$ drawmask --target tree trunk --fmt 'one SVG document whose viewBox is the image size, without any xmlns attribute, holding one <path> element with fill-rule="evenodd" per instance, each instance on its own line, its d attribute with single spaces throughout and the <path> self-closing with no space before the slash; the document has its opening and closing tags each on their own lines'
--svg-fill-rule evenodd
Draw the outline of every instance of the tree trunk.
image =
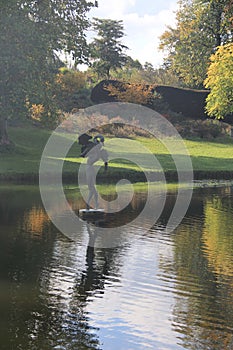
<svg viewBox="0 0 233 350">
<path fill-rule="evenodd" d="M 107 78 L 109 81 L 110 77 L 110 67 L 107 67 L 106 72 Z"/>
<path fill-rule="evenodd" d="M 221 46 L 222 42 L 221 28 L 222 26 L 222 20 L 224 12 L 223 9 L 223 5 L 220 1 L 220 3 L 217 3 L 216 8 L 216 47 Z"/>
<path fill-rule="evenodd" d="M 10 143 L 10 142 L 7 130 L 7 119 L 5 118 L 1 118 L 0 121 L 0 145 L 9 145 Z"/>
</svg>

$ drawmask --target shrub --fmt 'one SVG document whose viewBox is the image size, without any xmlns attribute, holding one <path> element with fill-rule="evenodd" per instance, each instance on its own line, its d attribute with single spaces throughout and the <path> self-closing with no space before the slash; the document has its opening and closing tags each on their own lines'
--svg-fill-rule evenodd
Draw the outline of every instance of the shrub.
<svg viewBox="0 0 233 350">
<path fill-rule="evenodd" d="M 110 118 L 107 116 L 102 115 L 98 115 L 98 120 L 101 125 L 100 127 L 96 127 L 96 121 L 97 115 L 86 115 L 84 111 L 80 111 L 80 112 L 76 114 L 72 114 L 72 117 L 70 118 L 71 115 L 68 113 L 65 114 L 65 119 L 63 122 L 63 127 L 66 131 L 73 132 L 73 130 L 79 130 L 79 133 L 83 133 L 84 130 L 89 130 L 89 132 L 94 134 L 99 133 L 110 136 L 120 137 L 124 137 L 126 138 L 138 136 L 150 137 L 150 134 L 146 131 L 140 128 L 138 123 L 135 119 L 130 125 L 125 123 L 124 119 L 118 116 L 119 117 Z"/>
<path fill-rule="evenodd" d="M 125 83 L 124 88 L 120 89 L 114 85 L 113 84 L 109 84 L 105 86 L 105 88 L 109 93 L 110 96 L 114 96 L 119 102 L 125 102 L 138 104 L 147 106 L 151 104 L 153 99 L 153 91 L 152 86 L 141 84 L 134 84 L 130 83 L 132 84 L 126 84 Z"/>
<path fill-rule="evenodd" d="M 63 120 L 64 116 L 62 112 L 55 107 L 51 106 L 45 106 L 41 104 L 32 104 L 31 106 L 29 102 L 27 102 L 28 111 L 29 119 L 30 117 L 33 121 L 37 122 L 42 125 L 49 128 L 53 128 L 55 127 Z"/>
<path fill-rule="evenodd" d="M 220 122 L 216 120 L 212 120 L 208 119 L 206 120 L 194 120 L 196 121 L 191 120 L 187 120 L 175 125 L 178 131 L 182 137 L 198 137 L 207 139 L 216 138 L 222 136 L 230 135 L 231 133 L 231 126 L 228 124 Z"/>
<path fill-rule="evenodd" d="M 91 105 L 90 95 L 91 91 L 86 86 L 86 77 L 85 73 L 78 71 L 65 69 L 63 68 L 57 76 L 54 90 L 55 97 L 59 108 L 67 112 L 71 111 L 75 108 L 85 108 Z"/>
</svg>

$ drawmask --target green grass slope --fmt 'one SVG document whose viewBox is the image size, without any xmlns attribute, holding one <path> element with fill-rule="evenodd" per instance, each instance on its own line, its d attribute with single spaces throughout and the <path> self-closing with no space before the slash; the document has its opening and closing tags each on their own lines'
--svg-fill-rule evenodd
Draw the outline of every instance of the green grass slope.
<svg viewBox="0 0 233 350">
<path fill-rule="evenodd" d="M 37 176 L 42 152 L 51 133 L 50 131 L 31 126 L 25 126 L 24 128 L 20 127 L 9 127 L 10 138 L 15 142 L 15 149 L 10 152 L 0 153 L 1 160 L 0 165 L 0 175 L 2 179 L 6 178 L 25 176 L 23 177 Z M 109 152 L 114 159 L 110 161 L 109 168 L 110 173 L 118 172 L 141 171 L 135 163 L 139 162 L 144 170 L 152 171 L 156 170 L 154 166 L 151 166 L 149 158 L 145 156 L 147 148 L 154 154 L 161 165 L 161 169 L 165 172 L 175 171 L 176 167 L 169 152 L 163 144 L 155 139 L 138 138 L 134 141 L 132 140 L 118 139 L 117 145 L 106 142 L 106 146 Z M 185 144 L 190 154 L 194 171 L 208 174 L 212 172 L 216 174 L 224 172 L 233 174 L 233 140 L 228 137 L 219 139 L 209 140 L 198 139 L 185 140 Z M 80 163 L 83 159 L 79 157 L 80 148 L 76 142 L 70 150 L 64 162 L 64 172 L 68 174 L 76 172 Z M 143 145 L 142 148 L 135 147 L 135 141 L 138 145 L 140 141 Z M 131 161 L 127 160 L 128 157 Z"/>
</svg>

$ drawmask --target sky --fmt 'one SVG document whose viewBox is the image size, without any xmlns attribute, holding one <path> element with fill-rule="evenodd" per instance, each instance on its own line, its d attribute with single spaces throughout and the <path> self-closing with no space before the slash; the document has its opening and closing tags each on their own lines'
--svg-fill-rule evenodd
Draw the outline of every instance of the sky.
<svg viewBox="0 0 233 350">
<path fill-rule="evenodd" d="M 130 48 L 126 53 L 134 59 L 138 59 L 143 65 L 146 61 L 152 63 L 155 68 L 159 67 L 162 64 L 164 53 L 158 50 L 159 40 L 160 35 L 165 31 L 167 26 L 175 26 L 175 11 L 178 9 L 177 0 L 117 0 L 113 1 L 109 0 L 98 0 L 98 8 L 92 9 L 89 14 L 92 17 L 113 19 L 116 20 L 123 20 L 123 23 L 126 35 L 123 39 L 124 44 Z"/>
</svg>

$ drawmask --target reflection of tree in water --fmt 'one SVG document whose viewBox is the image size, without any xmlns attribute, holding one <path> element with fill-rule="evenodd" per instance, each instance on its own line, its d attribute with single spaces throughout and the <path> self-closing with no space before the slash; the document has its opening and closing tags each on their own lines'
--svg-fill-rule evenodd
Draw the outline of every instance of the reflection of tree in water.
<svg viewBox="0 0 233 350">
<path fill-rule="evenodd" d="M 8 284 L 4 293 L 6 309 L 1 313 L 2 325 L 1 346 L 3 350 L 16 349 L 36 349 L 50 350 L 59 346 L 67 349 L 96 349 L 100 347 L 97 335 L 99 330 L 91 327 L 86 308 L 93 298 L 103 296 L 107 279 L 109 285 L 113 276 L 115 284 L 119 276 L 119 271 L 121 264 L 118 260 L 122 248 L 108 249 L 94 249 L 95 233 L 95 226 L 85 224 L 78 243 L 74 243 L 63 237 L 55 234 L 53 225 L 49 225 L 47 215 L 42 211 L 38 192 L 34 193 L 25 199 L 25 190 L 15 196 L 13 203 L 9 204 L 7 200 L 9 193 L 4 197 L 4 201 L 0 201 L 0 207 L 4 213 L 3 223 L 8 227 L 8 233 L 2 237 L 2 245 L 9 253 L 3 255 L 1 272 Z M 96 224 L 107 227 L 114 225 L 120 226 L 138 214 L 144 207 L 145 198 L 138 196 L 124 212 Z M 58 204 L 58 210 L 62 209 Z M 89 235 L 89 242 L 86 241 Z"/>
<path fill-rule="evenodd" d="M 111 249 L 93 249 L 97 231 L 93 225 L 83 224 L 78 242 L 71 242 L 66 238 L 55 234 L 53 226 L 49 226 L 41 211 L 38 199 L 25 202 L 23 196 L 16 196 L 13 206 L 4 203 L 8 197 L 4 195 L 0 200 L 0 217 L 4 231 L 0 238 L 0 245 L 4 252 L 0 257 L 1 291 L 1 350 L 15 349 L 46 350 L 57 349 L 76 350 L 101 348 L 98 338 L 98 329 L 91 326 L 91 319 L 87 307 L 95 298 L 103 296 L 107 285 L 111 284 L 111 277 L 115 280 L 119 279 L 121 262 L 119 261 L 123 248 Z M 160 266 L 175 298 L 175 305 L 173 311 L 173 326 L 180 338 L 180 343 L 184 348 L 202 350 L 232 350 L 233 310 L 232 295 L 233 291 L 232 272 L 232 200 L 226 192 L 219 191 L 219 195 L 213 196 L 210 190 L 204 198 L 201 190 L 195 194 L 187 216 L 172 235 L 174 244 L 165 258 L 161 256 Z M 126 210 L 106 221 L 95 223 L 101 226 L 110 227 L 113 219 L 119 226 L 144 207 L 144 198 L 138 196 Z M 168 196 L 161 221 L 165 225 L 175 201 L 175 196 Z M 33 231 L 37 231 L 40 235 L 34 236 Z M 19 222 L 19 217 L 24 218 L 24 222 Z M 17 225 L 13 222 L 16 217 Z M 152 230 L 150 234 L 157 234 Z"/>
<path fill-rule="evenodd" d="M 96 349 L 100 348 L 97 335 L 98 330 L 93 328 L 89 325 L 89 319 L 85 307 L 90 300 L 97 292 L 100 296 L 104 293 L 105 283 L 108 274 L 117 275 L 115 264 L 118 254 L 117 250 L 104 250 L 99 249 L 96 251 L 88 245 L 87 239 L 88 235 L 87 228 L 82 232 L 80 244 L 72 242 L 56 233 L 53 225 L 49 224 L 46 216 L 41 207 L 39 191 L 32 192 L 23 189 L 12 195 L 12 191 L 5 191 L 0 198 L 0 245 L 3 252 L 0 256 L 0 276 L 1 286 L 0 290 L 1 310 L 0 326 L 1 350 L 7 350 L 11 349 L 18 350 L 24 349 L 49 350 L 58 348 L 71 349 Z M 94 239 L 92 231 L 89 239 Z"/>
<path fill-rule="evenodd" d="M 0 330 L 1 350 L 18 349 L 34 349 L 29 346 L 31 336 L 29 329 L 33 322 L 34 316 L 41 313 L 40 304 L 38 301 L 38 289 L 37 280 L 41 270 L 45 263 L 44 258 L 50 254 L 54 244 L 54 238 L 52 233 L 47 232 L 46 239 L 36 237 L 25 232 L 21 226 L 19 215 L 25 208 L 18 210 L 13 210 L 8 217 L 16 218 L 17 226 L 14 220 L 10 221 L 0 238 L 0 245 L 3 253 L 0 256 L 0 272 L 1 286 L 0 291 L 1 319 Z"/>
<path fill-rule="evenodd" d="M 222 274 L 226 276 L 233 276 L 233 261 L 232 256 L 233 248 L 232 229 L 231 229 L 233 221 L 232 220 L 233 207 L 232 198 L 230 195 L 232 193 L 223 193 L 222 197 L 214 196 L 210 198 L 206 199 L 205 206 L 205 228 L 203 234 L 203 238 L 206 248 L 208 261 L 214 271 L 218 274 Z"/>
<path fill-rule="evenodd" d="M 233 224 L 232 213 L 233 206 L 231 197 L 231 208 L 229 211 L 229 196 L 228 199 L 228 206 L 224 205 L 224 215 L 222 206 L 219 202 L 226 202 L 225 193 L 223 197 L 222 189 L 215 189 L 212 194 L 210 189 L 205 197 L 201 194 L 201 190 L 195 194 L 187 215 L 180 227 L 176 229 L 173 235 L 174 243 L 173 257 L 168 261 L 161 258 L 161 267 L 167 277 L 171 279 L 174 284 L 175 304 L 173 311 L 173 323 L 174 329 L 179 335 L 181 345 L 188 349 L 207 350 L 205 349 L 223 350 L 231 350 L 233 347 L 233 303 L 232 299 L 233 287 L 233 264 L 229 270 L 219 268 L 219 259 L 222 255 L 222 266 L 224 265 L 224 261 L 222 251 L 225 250 L 225 263 L 228 261 L 233 261 L 233 252 L 226 247 L 232 244 L 233 235 L 232 228 Z M 216 233 L 219 239 L 217 244 L 213 246 L 214 241 L 216 244 Z M 217 203 L 218 214 L 215 212 Z M 218 215 L 218 219 L 214 216 Z"/>
</svg>

